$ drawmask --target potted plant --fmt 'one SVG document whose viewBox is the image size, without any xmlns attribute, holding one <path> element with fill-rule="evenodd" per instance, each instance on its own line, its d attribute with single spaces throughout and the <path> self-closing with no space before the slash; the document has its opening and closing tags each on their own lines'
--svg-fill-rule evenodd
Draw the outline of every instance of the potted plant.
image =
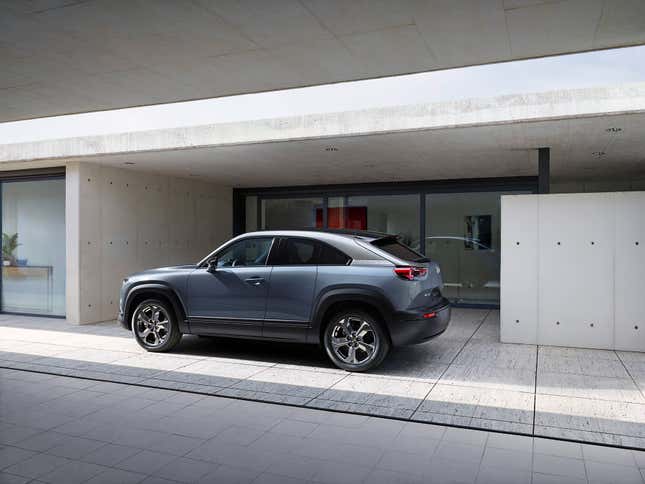
<svg viewBox="0 0 645 484">
<path fill-rule="evenodd" d="M 12 265 L 16 265 L 16 259 L 15 252 L 17 248 L 20 244 L 18 242 L 18 232 L 11 235 L 4 233 L 2 235 L 2 245 L 3 265 L 7 266 Z"/>
</svg>

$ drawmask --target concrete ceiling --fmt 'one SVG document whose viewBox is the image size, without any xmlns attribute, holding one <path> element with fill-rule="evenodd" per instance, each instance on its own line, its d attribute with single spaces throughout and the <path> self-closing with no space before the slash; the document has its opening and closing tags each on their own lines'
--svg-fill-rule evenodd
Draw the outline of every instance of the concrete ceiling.
<svg viewBox="0 0 645 484">
<path fill-rule="evenodd" d="M 0 121 L 211 97 L 383 76 L 645 43 L 645 3 L 641 0 L 189 0 L 0 0 Z"/>
<path fill-rule="evenodd" d="M 278 142 L 83 158 L 84 161 L 144 171 L 189 177 L 194 176 L 237 187 L 276 186 L 491 177 L 537 175 L 537 153 L 532 147 L 551 146 L 551 168 L 553 178 L 560 181 L 611 178 L 645 178 L 645 154 L 642 135 L 645 131 L 645 113 L 492 125 L 321 139 Z M 338 151 L 328 151 L 332 146 Z"/>
</svg>

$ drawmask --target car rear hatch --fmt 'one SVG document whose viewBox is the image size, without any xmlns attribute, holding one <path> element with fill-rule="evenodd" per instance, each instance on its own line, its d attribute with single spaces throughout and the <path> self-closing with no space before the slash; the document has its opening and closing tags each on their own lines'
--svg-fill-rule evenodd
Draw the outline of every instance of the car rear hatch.
<svg viewBox="0 0 645 484">
<path fill-rule="evenodd" d="M 372 240 L 369 244 L 378 250 L 380 254 L 394 264 L 394 274 L 407 282 L 409 289 L 410 300 L 409 309 L 424 309 L 438 307 L 447 304 L 441 293 L 443 282 L 439 265 L 402 243 L 397 236 L 389 235 Z"/>
</svg>

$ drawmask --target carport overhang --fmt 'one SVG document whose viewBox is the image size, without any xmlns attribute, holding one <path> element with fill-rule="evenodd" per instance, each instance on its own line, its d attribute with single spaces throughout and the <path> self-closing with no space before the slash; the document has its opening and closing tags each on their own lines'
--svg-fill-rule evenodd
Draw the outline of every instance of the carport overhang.
<svg viewBox="0 0 645 484">
<path fill-rule="evenodd" d="M 42 141 L 0 146 L 0 170 L 17 169 L 35 166 L 50 166 L 79 161 L 146 172 L 198 179 L 236 188 L 372 182 L 534 176 L 538 173 L 538 147 L 551 147 L 551 178 L 560 182 L 591 179 L 645 178 L 645 155 L 642 144 L 642 134 L 645 130 L 645 83 L 619 86 L 518 95 L 460 101 L 262 120 Z"/>
<path fill-rule="evenodd" d="M 564 0 L 421 1 L 409 0 L 392 2 L 293 0 L 273 1 L 215 2 L 203 0 L 192 2 L 136 2 L 43 0 L 35 2 L 3 2 L 0 8 L 0 107 L 0 122 L 12 120 L 265 91 L 395 75 L 641 44 L 645 42 L 645 5 L 637 0 Z"/>
</svg>

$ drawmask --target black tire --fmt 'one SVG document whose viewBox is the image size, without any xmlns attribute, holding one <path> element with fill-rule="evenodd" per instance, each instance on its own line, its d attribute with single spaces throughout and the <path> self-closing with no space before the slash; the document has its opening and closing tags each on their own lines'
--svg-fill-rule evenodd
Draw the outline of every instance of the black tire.
<svg viewBox="0 0 645 484">
<path fill-rule="evenodd" d="M 339 368 L 352 372 L 364 372 L 375 368 L 380 365 L 389 352 L 391 345 L 389 337 L 380 321 L 370 314 L 362 310 L 347 309 L 338 313 L 331 318 L 326 327 L 323 336 L 323 345 L 330 360 Z M 368 333 L 363 330 L 363 335 L 358 334 L 358 330 L 365 322 L 369 327 Z M 363 350 L 368 348 L 371 344 L 376 348 L 369 354 Z M 351 333 L 346 329 L 348 320 L 351 327 L 356 330 Z M 345 340 L 349 342 L 345 345 L 339 345 L 338 342 Z M 352 345 L 355 353 L 350 354 Z"/>
<path fill-rule="evenodd" d="M 144 301 L 138 304 L 133 313 L 131 323 L 132 331 L 138 344 L 149 352 L 167 352 L 174 348 L 181 341 L 182 334 L 179 329 L 176 317 L 172 308 L 169 304 L 162 300 L 152 298 Z M 151 329 L 150 324 L 154 324 L 155 329 Z M 160 343 L 154 344 L 156 338 Z M 155 321 L 155 313 L 159 313 L 156 317 L 157 321 Z M 152 320 L 147 323 L 146 320 Z M 149 330 L 146 336 L 147 329 Z"/>
</svg>

